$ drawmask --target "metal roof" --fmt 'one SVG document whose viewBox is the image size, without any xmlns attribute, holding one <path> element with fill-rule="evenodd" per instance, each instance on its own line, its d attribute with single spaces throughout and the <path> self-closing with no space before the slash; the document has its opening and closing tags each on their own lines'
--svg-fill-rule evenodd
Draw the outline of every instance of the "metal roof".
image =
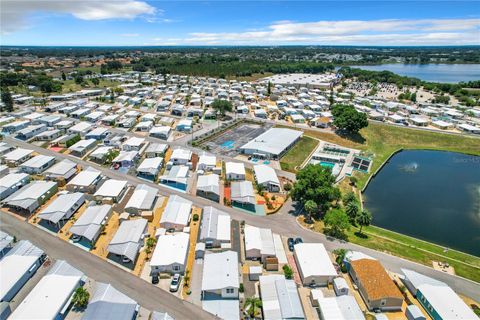
<svg viewBox="0 0 480 320">
<path fill-rule="evenodd" d="M 176 195 L 172 195 L 169 199 L 163 213 L 161 218 L 160 223 L 171 223 L 183 225 L 187 226 L 190 215 L 192 208 L 192 202 L 181 197 Z"/>
<path fill-rule="evenodd" d="M 228 250 L 220 253 L 211 253 L 204 256 L 202 283 L 202 291 L 208 291 L 221 289 L 229 287 L 239 288 L 239 277 L 238 256 L 237 252 Z"/>
<path fill-rule="evenodd" d="M 91 167 L 88 167 L 75 176 L 68 184 L 68 185 L 81 186 L 89 186 L 100 176 L 101 172 Z"/>
<path fill-rule="evenodd" d="M 38 214 L 38 218 L 49 221 L 53 223 L 57 223 L 64 218 L 66 214 L 74 205 L 78 203 L 83 204 L 85 201 L 85 194 L 78 192 L 76 193 L 72 193 L 64 194 L 60 195 Z"/>
<path fill-rule="evenodd" d="M 51 156 L 42 155 L 38 155 L 28 160 L 20 165 L 20 168 L 26 168 L 24 167 L 33 168 L 40 168 L 46 164 L 47 164 L 53 160 L 55 160 L 55 157 Z"/>
<path fill-rule="evenodd" d="M 112 253 L 125 256 L 131 260 L 134 261 L 139 251 L 142 241 L 143 243 L 142 237 L 146 231 L 148 220 L 141 218 L 138 219 L 122 221 L 119 228 L 108 246 L 108 251 Z"/>
<path fill-rule="evenodd" d="M 287 280 L 284 275 L 268 275 L 259 277 L 260 283 L 260 288 L 262 303 L 262 307 L 265 319 L 301 319 L 305 318 L 296 285 L 294 280 Z"/>
<path fill-rule="evenodd" d="M 159 236 L 156 247 L 151 259 L 150 264 L 152 266 L 167 266 L 175 263 L 178 264 L 185 265 L 187 258 L 190 241 L 190 235 L 186 233 L 180 232 L 169 234 Z"/>
<path fill-rule="evenodd" d="M 102 222 L 111 214 L 112 210 L 112 206 L 107 204 L 103 204 L 105 205 L 93 206 L 88 207 L 84 212 L 73 225 L 70 229 L 69 232 L 76 235 L 81 236 L 91 241 L 93 241 L 98 232 L 102 225 Z"/>
<path fill-rule="evenodd" d="M 54 187 L 58 184 L 51 181 L 33 181 L 28 184 L 17 191 L 5 199 L 4 202 L 12 206 L 20 207 L 25 209 L 29 208 L 31 204 L 37 201 Z"/>
<path fill-rule="evenodd" d="M 124 209 L 131 208 L 142 210 L 152 210 L 155 203 L 156 197 L 157 199 L 158 190 L 154 188 L 144 184 L 139 184 L 135 189 L 132 195 L 126 205 Z"/>
<path fill-rule="evenodd" d="M 206 175 L 202 175 L 198 176 L 197 185 L 197 190 L 201 190 L 205 192 L 211 192 L 217 194 L 219 194 L 219 175 L 215 174 L 210 174 Z"/>
<path fill-rule="evenodd" d="M 71 170 L 75 168 L 76 168 L 77 164 L 67 159 L 65 159 L 55 164 L 51 167 L 45 171 L 45 174 L 55 175 L 62 176 L 66 174 Z"/>
<path fill-rule="evenodd" d="M 252 182 L 248 181 L 237 181 L 231 183 L 231 199 L 234 201 L 239 201 L 237 202 L 256 204 L 254 192 Z"/>
<path fill-rule="evenodd" d="M 203 212 L 200 234 L 199 239 L 203 241 L 209 239 L 213 239 L 222 241 L 230 241 L 230 232 L 231 228 L 230 219 L 230 215 L 223 211 L 217 209 L 211 206 L 207 206 L 209 207 L 204 207 Z"/>
<path fill-rule="evenodd" d="M 120 195 L 123 189 L 127 187 L 127 181 L 123 180 L 120 180 L 110 179 L 105 181 L 95 193 L 94 196 L 109 197 L 116 197 Z"/>
<path fill-rule="evenodd" d="M 289 146 L 300 137 L 304 134 L 300 131 L 290 129 L 282 128 L 271 128 L 251 141 L 242 146 L 240 149 L 249 149 L 254 151 L 267 153 L 275 155 L 279 155 Z"/>
<path fill-rule="evenodd" d="M 130 320 L 134 317 L 138 303 L 135 301 L 116 289 L 111 284 L 101 283 L 97 283 L 95 292 L 92 299 L 89 303 L 85 312 L 82 317 L 82 320 L 95 320 L 99 319 L 106 320 Z"/>
</svg>

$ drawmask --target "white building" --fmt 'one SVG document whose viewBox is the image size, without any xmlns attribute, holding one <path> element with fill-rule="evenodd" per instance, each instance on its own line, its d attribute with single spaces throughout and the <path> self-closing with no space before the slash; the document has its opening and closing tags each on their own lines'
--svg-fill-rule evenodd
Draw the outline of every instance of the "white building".
<svg viewBox="0 0 480 320">
<path fill-rule="evenodd" d="M 245 154 L 260 158 L 273 159 L 279 159 L 284 154 L 302 137 L 303 133 L 300 131 L 283 128 L 271 128 L 251 141 L 242 146 L 240 150 Z"/>
<path fill-rule="evenodd" d="M 28 174 L 24 173 L 10 173 L 0 179 L 0 200 L 2 200 L 9 196 L 28 183 L 30 179 Z"/>
<path fill-rule="evenodd" d="M 174 233 L 163 235 L 158 238 L 156 247 L 150 262 L 151 270 L 151 274 L 166 273 L 173 274 L 177 273 L 184 274 L 188 255 L 190 240 L 190 234 L 181 232 Z"/>
<path fill-rule="evenodd" d="M 138 219 L 130 220 L 126 220 L 121 223 L 113 238 L 110 242 L 107 250 L 112 254 L 129 259 L 133 263 L 136 259 L 141 247 L 143 246 L 145 236 L 147 235 L 148 221 L 145 219 L 140 218 Z"/>
<path fill-rule="evenodd" d="M 102 226 L 105 225 L 108 220 L 112 214 L 113 210 L 111 205 L 105 205 L 100 205 L 88 206 L 81 216 L 75 222 L 69 230 L 70 233 L 79 238 L 79 240 L 85 240 L 93 245 L 99 237 L 102 230 Z"/>
<path fill-rule="evenodd" d="M 39 174 L 41 173 L 48 168 L 52 166 L 55 162 L 55 157 L 52 156 L 38 155 L 21 164 L 19 167 L 21 171 L 30 174 Z"/>
<path fill-rule="evenodd" d="M 44 256 L 44 252 L 27 240 L 20 240 L 0 261 L 0 268 L 2 276 L 0 278 L 0 301 L 11 301 L 28 280 L 32 277 L 43 262 Z"/>
<path fill-rule="evenodd" d="M 225 165 L 225 169 L 226 179 L 231 180 L 245 180 L 246 171 L 243 163 L 230 162 L 226 162 Z"/>
<path fill-rule="evenodd" d="M 59 222 L 67 220 L 85 203 L 85 197 L 84 193 L 77 192 L 75 193 L 69 193 L 60 195 L 47 206 L 46 208 L 42 209 L 38 215 L 38 218 L 45 220 L 53 224 L 55 224 L 60 228 L 61 224 Z"/>
<path fill-rule="evenodd" d="M 217 298 L 238 299 L 239 295 L 239 277 L 238 256 L 237 252 L 231 251 L 226 251 L 219 253 L 214 253 L 206 254 L 204 258 L 202 281 L 202 298 L 204 299 L 208 296 Z"/>
<path fill-rule="evenodd" d="M 287 280 L 284 275 L 272 274 L 273 275 L 261 276 L 259 278 L 260 295 L 262 300 L 263 319 L 267 320 L 286 319 L 304 319 L 305 317 L 299 295 L 297 290 L 297 286 L 294 280 Z"/>
<path fill-rule="evenodd" d="M 223 243 L 230 243 L 231 239 L 231 222 L 229 214 L 225 212 L 210 206 L 204 207 L 203 211 L 202 220 L 200 228 L 200 232 L 199 241 L 204 242 L 207 249 L 220 247 Z"/>
<path fill-rule="evenodd" d="M 72 192 L 78 191 L 88 193 L 94 193 L 96 189 L 97 184 L 101 179 L 101 172 L 91 167 L 89 167 L 79 173 L 66 185 L 66 189 Z"/>
<path fill-rule="evenodd" d="M 139 214 L 145 211 L 152 211 L 157 200 L 158 193 L 157 189 L 144 184 L 140 184 L 136 186 L 136 187 L 132 195 L 129 200 L 125 206 L 125 211 L 131 214 Z"/>
<path fill-rule="evenodd" d="M 325 286 L 333 281 L 334 278 L 338 275 L 323 244 L 319 243 L 299 243 L 294 245 L 294 255 L 302 281 L 305 286 Z"/>
<path fill-rule="evenodd" d="M 105 181 L 95 193 L 94 197 L 96 201 L 112 201 L 116 203 L 120 201 L 127 189 L 128 185 L 127 181 L 121 180 L 110 179 Z"/>
<path fill-rule="evenodd" d="M 192 208 L 192 202 L 176 195 L 174 195 L 169 198 L 166 206 L 160 220 L 160 227 L 167 229 L 174 229 L 180 231 L 189 224 Z"/>
<path fill-rule="evenodd" d="M 275 171 L 271 166 L 263 165 L 254 165 L 254 173 L 257 184 L 261 185 L 267 190 L 271 192 L 280 192 L 280 182 L 277 175 Z"/>
<path fill-rule="evenodd" d="M 326 320 L 348 320 L 353 319 L 364 320 L 365 317 L 357 302 L 356 301 L 354 296 L 346 295 L 335 297 L 321 297 L 316 299 L 319 307 L 318 310 L 319 310 L 320 318 Z"/>
<path fill-rule="evenodd" d="M 244 231 L 245 249 L 245 255 L 246 259 L 251 259 L 264 261 L 267 257 L 275 257 L 276 255 L 275 246 L 272 232 L 270 229 L 262 228 L 254 227 L 256 226 L 245 225 Z"/>
<path fill-rule="evenodd" d="M 71 302 L 71 298 L 74 292 L 82 284 L 83 273 L 64 261 L 58 260 L 18 306 L 11 315 L 9 319 L 14 320 L 37 319 L 55 319 L 64 318 L 62 313 L 67 310 L 66 306 Z"/>
</svg>

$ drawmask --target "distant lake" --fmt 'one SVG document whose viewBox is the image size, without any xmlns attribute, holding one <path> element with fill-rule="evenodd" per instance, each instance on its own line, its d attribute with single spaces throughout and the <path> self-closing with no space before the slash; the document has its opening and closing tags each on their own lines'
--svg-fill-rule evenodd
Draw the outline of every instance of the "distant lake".
<svg viewBox="0 0 480 320">
<path fill-rule="evenodd" d="M 353 68 L 357 68 L 374 71 L 382 71 L 387 70 L 403 76 L 414 77 L 426 81 L 434 82 L 453 83 L 473 81 L 480 80 L 480 64 L 381 64 L 383 65 L 353 66 Z"/>
<path fill-rule="evenodd" d="M 480 257 L 480 157 L 449 152 L 431 151 L 411 151 L 401 152 L 393 156 L 376 177 L 372 179 L 364 194 L 365 206 L 372 212 L 374 225 L 478 256 Z"/>
</svg>

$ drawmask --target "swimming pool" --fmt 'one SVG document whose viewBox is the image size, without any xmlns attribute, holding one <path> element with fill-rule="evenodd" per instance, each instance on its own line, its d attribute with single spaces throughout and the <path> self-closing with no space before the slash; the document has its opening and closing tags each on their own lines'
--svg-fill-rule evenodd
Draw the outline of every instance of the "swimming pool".
<svg viewBox="0 0 480 320">
<path fill-rule="evenodd" d="M 333 168 L 335 164 L 330 162 L 321 161 L 320 164 L 321 166 L 326 167 L 333 169 Z"/>
<path fill-rule="evenodd" d="M 229 149 L 235 148 L 234 147 L 235 143 L 236 142 L 232 140 L 228 140 L 224 142 L 219 146 Z"/>
</svg>

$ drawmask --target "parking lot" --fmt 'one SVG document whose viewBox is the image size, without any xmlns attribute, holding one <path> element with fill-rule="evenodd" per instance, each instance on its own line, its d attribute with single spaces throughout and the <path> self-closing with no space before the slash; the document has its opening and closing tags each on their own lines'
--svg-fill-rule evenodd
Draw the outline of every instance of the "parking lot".
<svg viewBox="0 0 480 320">
<path fill-rule="evenodd" d="M 202 145 L 208 147 L 211 152 L 231 157 L 236 157 L 239 153 L 239 148 L 248 142 L 252 140 L 269 129 L 272 125 L 262 125 L 250 123 L 243 123 L 239 125 L 229 129 L 218 135 L 209 140 Z"/>
</svg>

